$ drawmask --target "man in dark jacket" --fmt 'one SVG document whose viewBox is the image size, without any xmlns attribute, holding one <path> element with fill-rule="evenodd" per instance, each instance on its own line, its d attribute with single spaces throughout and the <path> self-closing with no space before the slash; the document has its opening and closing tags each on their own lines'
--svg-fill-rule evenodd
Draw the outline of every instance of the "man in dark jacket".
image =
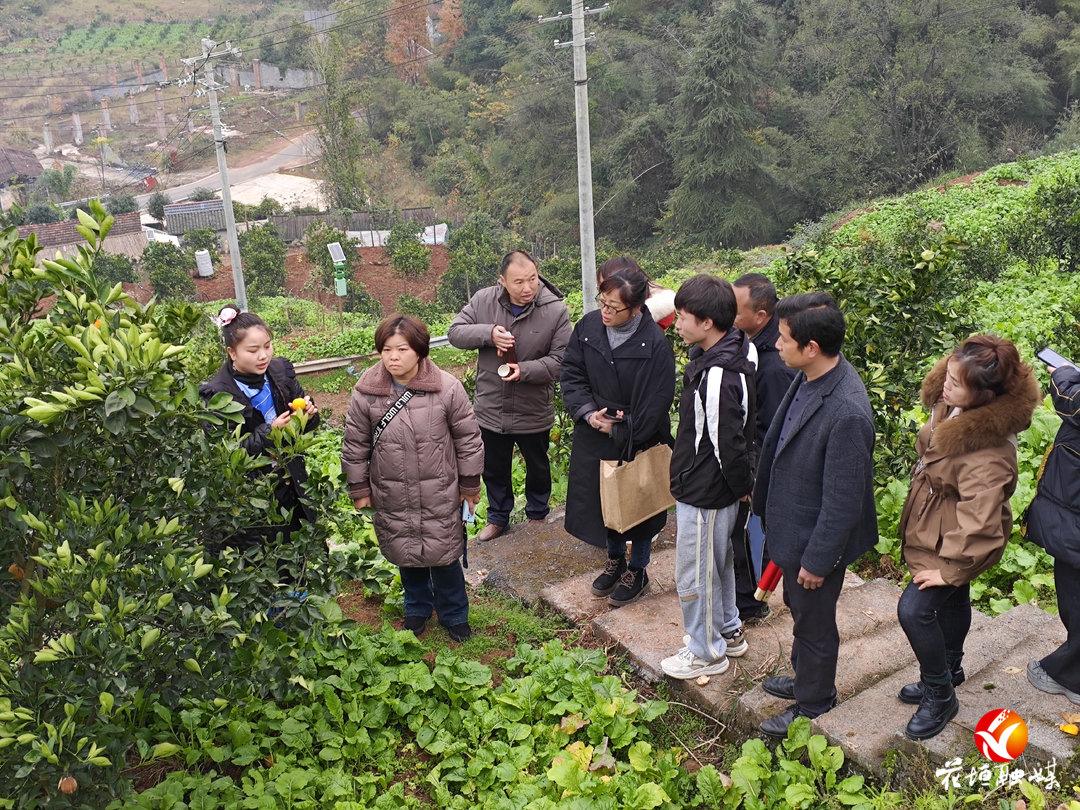
<svg viewBox="0 0 1080 810">
<path fill-rule="evenodd" d="M 796 675 L 768 678 L 762 685 L 766 693 L 796 701 L 786 711 L 760 724 L 762 732 L 783 738 L 791 721 L 800 716 L 814 718 L 834 707 L 836 700 L 835 675 L 840 642 L 835 613 L 847 566 L 877 542 L 877 522 L 873 488 L 874 424 L 867 392 L 856 371 L 840 354 L 845 332 L 844 318 L 831 294 L 820 292 L 787 297 L 778 303 L 779 353 L 786 364 L 800 372 L 784 398 L 764 440 L 753 500 L 754 514 L 762 515 L 773 561 L 782 569 L 784 603 L 790 608 L 794 624 L 791 663 Z"/>
<path fill-rule="evenodd" d="M 1038 484 L 1037 493 L 1027 513 L 1027 538 L 1044 548 L 1054 559 L 1054 570 L 1059 616 L 1067 631 L 1067 641 L 1041 660 L 1032 660 L 1027 667 L 1028 680 L 1038 689 L 1053 694 L 1061 694 L 1075 704 L 1080 705 L 1080 371 L 1074 365 L 1064 365 L 1051 369 L 1051 394 L 1054 407 L 1062 421 Z"/>
<path fill-rule="evenodd" d="M 548 514 L 551 488 L 549 451 L 550 432 L 554 422 L 554 386 L 572 328 L 562 293 L 539 275 L 535 261 L 525 251 L 514 251 L 504 256 L 497 285 L 479 290 L 452 323 L 447 333 L 450 343 L 460 349 L 479 349 L 474 404 L 485 448 L 484 481 L 488 496 L 487 525 L 478 536 L 479 541 L 489 541 L 504 531 L 514 506 L 511 471 L 514 445 L 520 449 L 525 465 L 526 516 L 532 521 L 543 521 Z"/>
<path fill-rule="evenodd" d="M 680 404 L 680 420 L 671 462 L 670 487 L 676 502 L 677 531 L 676 550 L 676 582 L 686 633 L 686 646 L 660 663 L 665 674 L 683 680 L 726 672 L 729 657 L 739 657 L 748 651 L 734 599 L 735 580 L 730 539 L 741 499 L 747 499 L 753 487 L 753 435 L 755 423 L 755 347 L 743 332 L 733 327 L 736 305 L 730 282 L 712 275 L 698 275 L 684 282 L 675 297 L 677 331 L 691 346 Z"/>
<path fill-rule="evenodd" d="M 742 330 L 752 341 L 758 352 L 756 375 L 757 409 L 755 443 L 759 452 L 770 424 L 796 373 L 783 362 L 776 347 L 779 331 L 775 308 L 778 300 L 775 287 L 767 277 L 758 273 L 747 273 L 732 283 L 738 308 L 733 325 Z M 736 607 L 743 622 L 766 618 L 771 612 L 768 605 L 755 599 L 757 580 L 751 554 L 749 533 L 747 527 L 750 516 L 749 503 L 741 502 L 731 539 L 734 558 Z M 767 543 L 762 548 L 761 571 L 770 561 Z"/>
</svg>

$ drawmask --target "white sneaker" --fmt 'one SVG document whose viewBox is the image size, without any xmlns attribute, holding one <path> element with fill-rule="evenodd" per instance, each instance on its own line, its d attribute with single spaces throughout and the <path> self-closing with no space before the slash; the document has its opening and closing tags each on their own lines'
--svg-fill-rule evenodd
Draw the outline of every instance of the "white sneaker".
<svg viewBox="0 0 1080 810">
<path fill-rule="evenodd" d="M 661 662 L 661 669 L 669 676 L 676 679 L 685 680 L 693 679 L 703 675 L 717 675 L 725 673 L 729 667 L 729 661 L 725 655 L 713 661 L 708 661 L 697 657 L 687 646 Z"/>
<path fill-rule="evenodd" d="M 748 651 L 748 644 L 740 631 L 736 630 L 731 635 L 723 635 L 727 643 L 726 654 L 729 657 L 741 657 Z M 687 634 L 683 636 L 682 640 L 684 645 L 684 649 L 688 648 L 691 640 L 691 636 Z"/>
</svg>

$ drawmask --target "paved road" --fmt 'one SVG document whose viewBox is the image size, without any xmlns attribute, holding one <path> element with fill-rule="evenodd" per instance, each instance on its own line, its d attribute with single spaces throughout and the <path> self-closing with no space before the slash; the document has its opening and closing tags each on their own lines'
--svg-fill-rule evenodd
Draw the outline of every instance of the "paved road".
<svg viewBox="0 0 1080 810">
<path fill-rule="evenodd" d="M 320 146 L 317 136 L 313 133 L 307 133 L 291 139 L 289 143 L 282 141 L 281 150 L 263 160 L 241 168 L 229 167 L 229 180 L 231 186 L 284 169 L 310 162 L 319 152 Z M 198 181 L 164 190 L 171 202 L 183 201 L 196 188 L 221 189 L 220 174 L 216 172 Z M 151 195 L 145 193 L 135 198 L 142 209 Z"/>
</svg>

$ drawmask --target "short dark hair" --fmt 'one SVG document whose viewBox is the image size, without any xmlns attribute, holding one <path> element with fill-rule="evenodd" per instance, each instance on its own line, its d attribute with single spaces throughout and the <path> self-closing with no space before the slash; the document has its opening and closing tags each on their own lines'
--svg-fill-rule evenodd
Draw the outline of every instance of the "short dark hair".
<svg viewBox="0 0 1080 810">
<path fill-rule="evenodd" d="M 507 252 L 502 259 L 499 271 L 500 276 L 504 276 L 509 266 L 515 263 L 521 263 L 526 261 L 531 264 L 538 272 L 538 265 L 535 259 L 525 250 L 520 249 Z"/>
<path fill-rule="evenodd" d="M 643 271 L 627 268 L 618 271 L 604 279 L 599 286 L 598 293 L 603 294 L 615 292 L 625 306 L 633 309 L 643 307 L 648 296 L 649 288 L 649 281 Z"/>
<path fill-rule="evenodd" d="M 768 277 L 759 273 L 746 273 L 733 282 L 733 286 L 749 289 L 749 300 L 755 311 L 764 311 L 771 317 L 774 313 L 778 298 L 774 285 Z"/>
<path fill-rule="evenodd" d="M 732 327 L 737 310 L 737 304 L 731 284 L 725 279 L 707 274 L 699 274 L 683 282 L 676 294 L 674 303 L 676 310 L 687 312 L 699 320 L 711 319 L 718 330 L 725 333 Z"/>
<path fill-rule="evenodd" d="M 776 312 L 779 319 L 787 322 L 788 329 L 801 350 L 812 341 L 817 343 L 823 354 L 832 358 L 839 354 L 843 345 L 846 328 L 844 317 L 832 295 L 826 292 L 813 292 L 784 297 L 777 303 Z"/>
<path fill-rule="evenodd" d="M 378 326 L 374 335 L 375 350 L 381 353 L 386 343 L 393 335 L 401 334 L 412 349 L 422 359 L 429 355 L 430 334 L 428 328 L 421 320 L 413 316 L 394 313 L 384 319 Z"/>
<path fill-rule="evenodd" d="M 1019 393 L 1026 378 L 1025 370 L 1029 368 L 1022 362 L 1016 346 L 1010 341 L 991 334 L 979 334 L 970 337 L 951 353 L 950 359 L 957 361 L 955 368 L 957 379 L 973 394 L 969 409 L 981 407 L 993 401 L 997 396 Z"/>
<path fill-rule="evenodd" d="M 227 348 L 235 348 L 252 328 L 261 328 L 273 339 L 273 334 L 271 329 L 259 316 L 249 312 L 240 312 L 240 307 L 233 303 L 225 306 L 219 312 L 219 318 L 226 314 L 226 310 L 235 310 L 236 314 L 229 323 L 222 325 L 221 329 L 224 342 Z"/>
</svg>

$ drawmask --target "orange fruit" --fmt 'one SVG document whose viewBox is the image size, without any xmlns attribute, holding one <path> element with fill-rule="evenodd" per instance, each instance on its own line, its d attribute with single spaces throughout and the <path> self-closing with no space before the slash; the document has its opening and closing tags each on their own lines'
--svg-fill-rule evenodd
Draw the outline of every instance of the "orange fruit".
<svg viewBox="0 0 1080 810">
<path fill-rule="evenodd" d="M 307 401 L 302 398 L 295 398 L 290 404 L 291 408 L 296 411 L 306 410 L 307 406 Z"/>
<path fill-rule="evenodd" d="M 77 790 L 78 786 L 77 780 L 73 777 L 68 775 L 59 780 L 58 789 L 63 793 L 68 795 L 72 794 Z"/>
<path fill-rule="evenodd" d="M 96 319 L 93 325 L 98 328 L 100 328 L 102 321 L 101 319 Z"/>
<path fill-rule="evenodd" d="M 14 577 L 16 581 L 21 581 L 24 577 L 25 573 L 23 569 L 16 563 L 12 563 L 9 567 L 8 570 Z"/>
</svg>

